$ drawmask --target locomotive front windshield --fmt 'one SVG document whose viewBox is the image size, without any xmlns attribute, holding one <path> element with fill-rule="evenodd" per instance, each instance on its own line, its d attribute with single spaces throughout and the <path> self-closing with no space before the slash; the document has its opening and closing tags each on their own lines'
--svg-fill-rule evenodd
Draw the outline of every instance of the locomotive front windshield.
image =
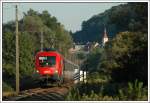
<svg viewBox="0 0 150 103">
<path fill-rule="evenodd" d="M 54 56 L 41 56 L 43 57 L 39 57 L 39 64 L 41 67 L 50 66 L 50 67 L 55 65 L 56 63 L 56 57 Z"/>
</svg>

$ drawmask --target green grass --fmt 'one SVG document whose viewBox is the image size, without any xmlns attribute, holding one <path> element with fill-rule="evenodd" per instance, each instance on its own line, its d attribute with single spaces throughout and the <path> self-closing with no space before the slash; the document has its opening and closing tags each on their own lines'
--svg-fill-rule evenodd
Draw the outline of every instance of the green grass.
<svg viewBox="0 0 150 103">
<path fill-rule="evenodd" d="M 12 96 L 16 95 L 16 93 L 12 86 L 11 86 L 5 82 L 3 80 L 2 85 L 2 96 L 5 97 Z"/>
<path fill-rule="evenodd" d="M 11 86 L 4 82 L 2 82 L 2 88 L 3 92 L 13 92 L 14 90 Z"/>
</svg>

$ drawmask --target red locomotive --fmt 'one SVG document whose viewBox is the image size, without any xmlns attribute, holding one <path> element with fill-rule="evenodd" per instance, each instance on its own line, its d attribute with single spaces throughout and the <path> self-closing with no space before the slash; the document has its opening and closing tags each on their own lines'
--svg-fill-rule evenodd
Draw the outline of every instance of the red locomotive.
<svg viewBox="0 0 150 103">
<path fill-rule="evenodd" d="M 40 79 L 45 80 L 43 81 L 48 80 L 54 80 L 60 82 L 58 83 L 62 83 L 63 82 L 64 66 L 64 59 L 62 55 L 56 51 L 54 50 L 45 50 L 47 51 L 43 50 L 45 51 L 41 51 L 36 54 L 35 61 L 35 68 L 37 72 L 40 77 Z"/>
</svg>

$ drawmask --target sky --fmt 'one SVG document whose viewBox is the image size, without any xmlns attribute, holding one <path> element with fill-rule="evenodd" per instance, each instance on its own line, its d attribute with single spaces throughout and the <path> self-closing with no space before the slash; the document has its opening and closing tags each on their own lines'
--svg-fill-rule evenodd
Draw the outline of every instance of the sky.
<svg viewBox="0 0 150 103">
<path fill-rule="evenodd" d="M 20 20 L 23 16 L 23 12 L 27 12 L 30 8 L 41 13 L 43 10 L 47 10 L 51 15 L 56 17 L 58 21 L 59 22 L 64 25 L 65 29 L 67 29 L 69 31 L 71 30 L 73 32 L 77 31 L 81 29 L 81 25 L 83 21 L 85 21 L 89 19 L 93 16 L 103 12 L 108 9 L 109 9 L 113 6 L 116 6 L 124 3 L 116 3 L 118 2 L 110 3 L 75 3 L 52 3 L 48 2 L 50 3 L 17 3 L 18 5 L 19 14 L 19 18 Z M 15 7 L 16 3 L 3 3 L 3 23 L 6 23 L 13 20 L 14 22 L 15 18 Z"/>
</svg>

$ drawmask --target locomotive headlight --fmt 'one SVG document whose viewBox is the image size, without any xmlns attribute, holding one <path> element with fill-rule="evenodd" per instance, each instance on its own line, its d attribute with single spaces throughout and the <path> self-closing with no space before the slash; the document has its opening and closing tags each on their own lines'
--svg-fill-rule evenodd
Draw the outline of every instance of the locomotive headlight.
<svg viewBox="0 0 150 103">
<path fill-rule="evenodd" d="M 39 73 L 39 70 L 35 71 L 38 73 Z"/>
<path fill-rule="evenodd" d="M 58 70 L 55 70 L 55 73 L 58 73 Z"/>
</svg>

